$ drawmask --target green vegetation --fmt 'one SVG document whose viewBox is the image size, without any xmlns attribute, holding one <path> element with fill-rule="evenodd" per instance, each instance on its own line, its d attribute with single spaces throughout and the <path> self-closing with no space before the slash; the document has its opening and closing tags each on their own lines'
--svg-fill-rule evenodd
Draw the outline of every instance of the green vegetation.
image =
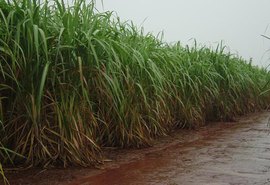
<svg viewBox="0 0 270 185">
<path fill-rule="evenodd" d="M 172 45 L 167 44 L 150 34 L 145 34 L 131 23 L 122 23 L 117 19 L 113 19 L 111 12 L 99 13 L 95 11 L 94 2 L 86 4 L 84 0 L 77 0 L 71 7 L 57 0 L 40 2 L 35 0 L 25 0 L 15 1 L 1 0 L 0 5 L 0 121 L 0 145 L 10 150 L 0 150 L 0 161 L 4 164 L 39 166 L 56 165 L 78 165 L 87 166 L 99 163 L 102 158 L 102 147 L 106 146 L 129 147 L 137 147 L 148 145 L 158 136 L 165 135 L 174 128 L 193 128 L 214 120 L 229 120 L 238 115 L 267 108 L 270 102 L 269 85 L 270 74 L 267 70 L 255 67 L 240 58 L 224 52 L 224 47 L 220 46 L 215 50 L 205 47 L 182 47 L 179 43 Z"/>
<path fill-rule="evenodd" d="M 5 176 L 3 168 L 0 162 L 0 182 L 4 182 L 5 185 L 8 184 L 9 184 L 9 183 L 6 177 Z M 1 178 L 2 178 L 2 179 L 1 180 Z"/>
</svg>

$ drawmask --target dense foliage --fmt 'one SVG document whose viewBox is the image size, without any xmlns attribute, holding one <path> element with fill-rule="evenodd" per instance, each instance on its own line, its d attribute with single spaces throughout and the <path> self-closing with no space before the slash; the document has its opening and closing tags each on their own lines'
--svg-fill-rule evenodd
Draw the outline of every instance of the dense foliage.
<svg viewBox="0 0 270 185">
<path fill-rule="evenodd" d="M 171 129 L 196 127 L 214 120 L 230 120 L 236 116 L 267 108 L 270 102 L 270 74 L 267 70 L 256 67 L 241 59 L 225 52 L 223 47 L 219 47 L 215 50 L 205 47 L 184 47 L 179 44 L 170 45 L 163 42 L 151 34 L 145 34 L 131 23 L 121 23 L 118 18 L 112 18 L 112 12 L 98 13 L 95 9 L 95 3 L 86 4 L 84 0 L 78 0 L 70 7 L 57 0 L 39 2 L 35 0 L 25 0 L 15 1 L 1 0 L 0 5 L 0 147 L 0 161 L 4 164 L 47 165 L 52 164 L 65 166 L 71 164 L 87 166 L 101 161 L 103 146 L 131 147 L 137 147 L 150 144 L 151 140 L 159 136 L 167 134 Z"/>
</svg>

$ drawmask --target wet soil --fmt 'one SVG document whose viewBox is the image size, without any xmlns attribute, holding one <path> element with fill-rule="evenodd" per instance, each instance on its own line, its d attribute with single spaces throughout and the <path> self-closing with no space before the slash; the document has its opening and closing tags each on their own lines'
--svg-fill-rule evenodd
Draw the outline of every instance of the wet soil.
<svg viewBox="0 0 270 185">
<path fill-rule="evenodd" d="M 11 185 L 25 184 L 34 185 L 32 184 L 50 185 L 63 184 L 74 185 L 148 185 L 154 184 L 161 185 L 176 185 L 180 184 L 189 185 L 245 185 L 258 184 L 256 185 L 270 184 L 270 129 L 268 124 L 270 124 L 270 112 L 264 112 L 242 117 L 237 122 L 215 123 L 211 123 L 197 130 L 179 130 L 166 137 L 160 139 L 150 148 L 126 150 L 107 148 L 105 164 L 96 169 L 87 169 L 77 168 L 44 170 L 34 169 L 21 171 L 8 169 L 7 176 L 10 181 Z"/>
</svg>

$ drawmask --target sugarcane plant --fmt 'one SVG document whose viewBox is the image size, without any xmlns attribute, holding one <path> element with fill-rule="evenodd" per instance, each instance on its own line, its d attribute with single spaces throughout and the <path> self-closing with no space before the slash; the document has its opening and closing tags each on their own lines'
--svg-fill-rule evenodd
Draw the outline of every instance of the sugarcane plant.
<svg viewBox="0 0 270 185">
<path fill-rule="evenodd" d="M 193 128 L 203 125 L 209 121 L 224 120 L 231 120 L 236 116 L 268 108 L 270 101 L 269 82 L 270 74 L 267 69 L 253 65 L 240 57 L 225 51 L 225 47 L 220 45 L 215 49 L 195 44 L 191 46 L 183 46 L 179 43 L 171 44 L 163 42 L 161 38 L 150 33 L 146 33 L 131 22 L 122 22 L 114 12 L 100 12 L 96 10 L 94 0 L 88 3 L 83 0 L 76 0 L 70 5 L 58 0 L 45 1 L 31 0 L 1 0 L 0 6 L 0 142 L 5 150 L 0 150 L 0 160 L 3 165 L 15 165 L 46 166 L 50 165 L 65 166 L 74 165 L 87 166 L 102 163 L 102 148 L 110 146 L 117 147 L 135 147 L 148 146 L 159 136 L 165 135 L 174 129 L 183 128 Z"/>
</svg>

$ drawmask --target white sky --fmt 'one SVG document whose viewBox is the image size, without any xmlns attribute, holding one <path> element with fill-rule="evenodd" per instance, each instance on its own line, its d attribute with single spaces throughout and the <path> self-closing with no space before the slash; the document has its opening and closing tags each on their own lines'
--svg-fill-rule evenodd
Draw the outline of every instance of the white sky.
<svg viewBox="0 0 270 185">
<path fill-rule="evenodd" d="M 261 34 L 265 34 L 270 36 L 270 25 L 268 30 L 267 27 L 270 23 L 270 0 L 165 0 L 103 0 L 104 5 L 104 9 L 101 8 L 101 0 L 97 0 L 99 11 L 115 11 L 122 20 L 132 20 L 137 26 L 143 26 L 146 32 L 151 32 L 156 36 L 160 31 L 164 31 L 164 41 L 171 42 L 180 41 L 183 45 L 194 43 L 189 40 L 195 38 L 198 43 L 214 46 L 222 40 L 225 45 L 229 46 L 231 52 L 239 55 L 246 59 L 253 58 L 254 64 L 262 66 L 270 65 L 270 51 L 266 52 L 270 47 L 270 41 L 262 37 Z"/>
</svg>

